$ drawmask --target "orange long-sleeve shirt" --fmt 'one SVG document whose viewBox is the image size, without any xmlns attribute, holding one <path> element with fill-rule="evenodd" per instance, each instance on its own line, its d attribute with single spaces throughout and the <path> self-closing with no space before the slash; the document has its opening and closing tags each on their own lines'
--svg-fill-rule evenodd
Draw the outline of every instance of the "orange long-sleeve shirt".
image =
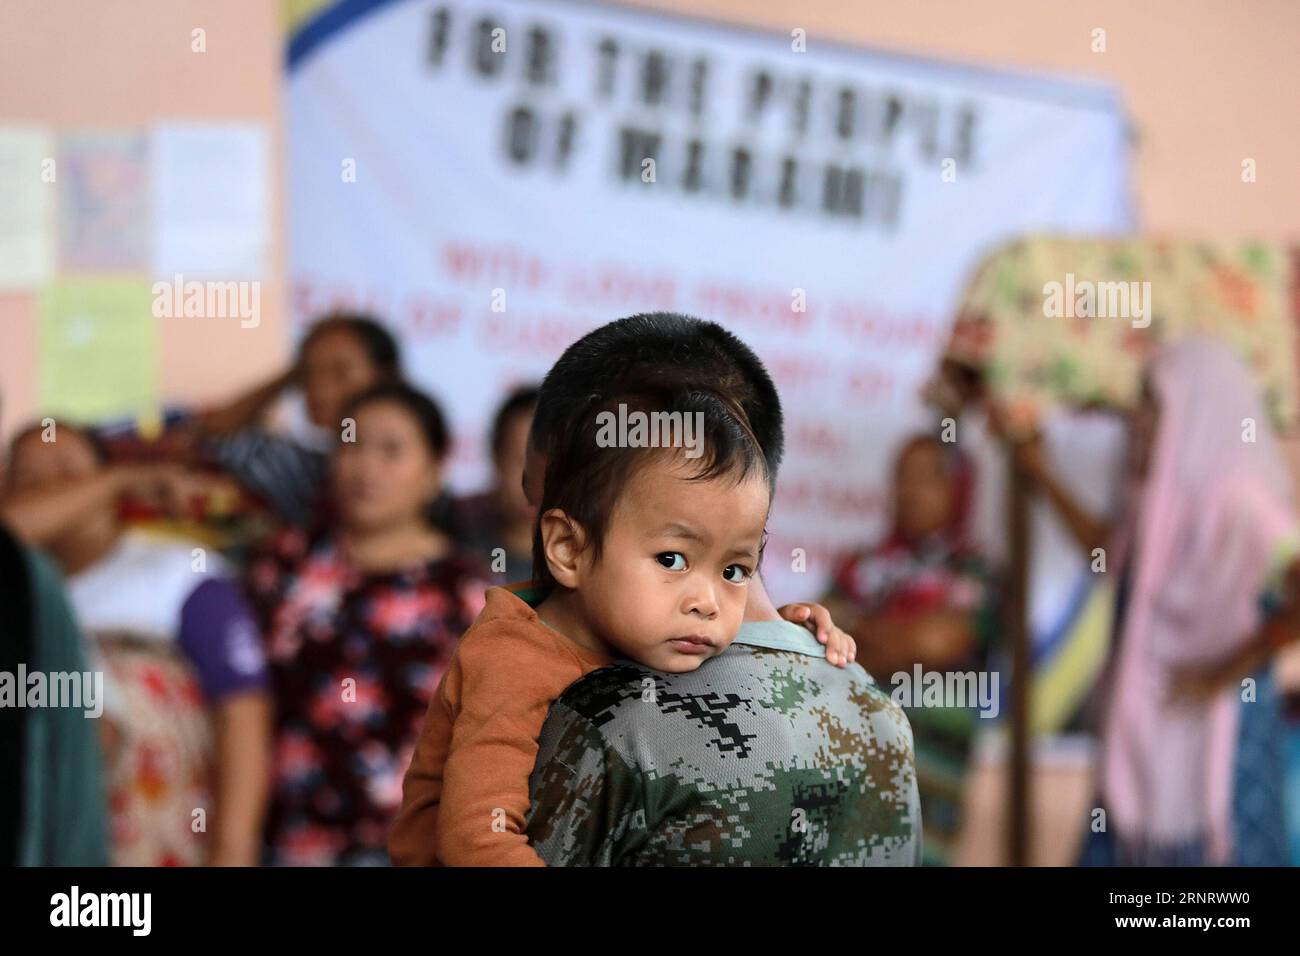
<svg viewBox="0 0 1300 956">
<path fill-rule="evenodd" d="M 522 830 L 529 805 L 528 781 L 536 759 L 540 732 L 551 705 L 572 682 L 612 660 L 580 647 L 541 621 L 534 609 L 505 587 L 494 587 L 487 590 L 485 609 L 465 634 L 431 702 L 403 784 L 403 802 L 389 838 L 389 854 L 397 865 L 504 866 L 543 866 L 543 860 L 531 849 Z"/>
</svg>

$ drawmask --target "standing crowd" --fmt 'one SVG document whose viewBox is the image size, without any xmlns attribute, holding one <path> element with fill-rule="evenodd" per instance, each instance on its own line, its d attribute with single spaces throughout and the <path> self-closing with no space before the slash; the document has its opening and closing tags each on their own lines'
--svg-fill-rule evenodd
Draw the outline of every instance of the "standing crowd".
<svg viewBox="0 0 1300 956">
<path fill-rule="evenodd" d="M 889 698 L 889 675 L 910 669 L 976 671 L 1002 667 L 1000 572 L 970 531 L 980 475 L 963 446 L 928 431 L 908 436 L 892 459 L 892 519 L 884 536 L 842 555 L 820 602 L 773 606 L 762 585 L 761 561 L 784 448 L 780 400 L 761 361 L 717 324 L 659 312 L 609 323 L 574 343 L 544 379 L 504 395 L 489 432 L 493 485 L 469 498 L 449 496 L 442 480 L 453 438 L 437 401 L 405 381 L 399 345 L 376 319 L 347 313 L 317 321 L 284 374 L 224 406 L 172 420 L 159 440 L 144 444 L 79 424 L 43 421 L 16 433 L 0 481 L 1 670 L 104 673 L 103 715 L 0 707 L 0 757 L 6 770 L 4 853 L 15 864 L 162 865 L 901 864 L 954 862 L 979 719 L 968 705 L 898 706 Z M 1290 475 L 1248 372 L 1223 345 L 1194 338 L 1166 348 L 1146 372 L 1142 404 L 1130 417 L 1122 508 L 1094 515 L 1053 472 L 1037 438 L 1004 438 L 1034 493 L 1049 501 L 1085 553 L 1106 548 L 1117 593 L 1108 656 L 1079 720 L 1102 748 L 1096 800 L 1112 823 L 1100 832 L 1080 819 L 1081 863 L 1286 863 L 1282 696 L 1271 677 L 1272 659 L 1300 636 L 1300 541 Z M 600 447 L 597 416 L 619 406 L 700 416 L 706 454 L 694 459 L 677 449 Z M 944 367 L 959 406 L 1001 413 L 974 374 Z M 288 393 L 298 395 L 310 423 L 292 433 L 267 426 L 268 412 Z M 1260 423 L 1255 441 L 1241 440 L 1245 419 Z"/>
</svg>

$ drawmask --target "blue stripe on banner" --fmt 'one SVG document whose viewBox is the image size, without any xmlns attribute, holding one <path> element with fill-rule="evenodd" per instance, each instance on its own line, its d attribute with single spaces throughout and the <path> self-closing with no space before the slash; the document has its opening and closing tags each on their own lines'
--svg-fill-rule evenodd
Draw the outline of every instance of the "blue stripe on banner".
<svg viewBox="0 0 1300 956">
<path fill-rule="evenodd" d="M 1096 583 L 1093 574 L 1089 568 L 1081 576 L 1062 617 L 1054 627 L 1045 636 L 1035 635 L 1030 658 L 1031 667 L 1037 668 L 1053 656 L 1066 637 L 1073 631 L 1081 611 Z"/>
<path fill-rule="evenodd" d="M 891 63 L 905 68 L 929 71 L 933 77 L 982 84 L 981 92 L 1048 101 L 1074 107 L 1124 113 L 1119 90 L 1104 82 L 1087 76 L 1039 73 L 1007 67 L 981 65 L 933 57 L 920 53 L 902 52 L 856 42 L 831 39 L 814 30 L 808 37 L 809 42 L 840 55 L 866 56 L 880 63 Z M 656 19 L 664 23 L 766 39 L 779 39 L 784 45 L 790 42 L 791 34 L 772 28 L 691 12 L 633 6 L 619 0 L 545 0 L 552 5 L 610 9 L 631 18 Z"/>
<path fill-rule="evenodd" d="M 288 48 L 286 67 L 290 73 L 318 47 L 331 38 L 334 34 L 367 15 L 400 0 L 339 0 L 311 19 L 291 37 Z"/>
<path fill-rule="evenodd" d="M 817 46 L 840 54 L 863 55 L 880 62 L 890 62 L 906 68 L 930 71 L 934 77 L 979 84 L 982 92 L 1049 101 L 1080 108 L 1124 113 L 1119 91 L 1092 78 L 1041 74 L 1017 69 L 962 63 L 815 36 Z M 634 20 L 638 18 L 706 32 L 711 30 L 789 42 L 789 36 L 767 28 L 700 15 L 637 7 L 610 0 L 554 0 L 536 5 L 546 13 L 561 13 L 566 6 L 572 9 L 605 9 Z M 338 0 L 296 32 L 290 40 L 286 68 L 291 73 L 308 55 L 342 29 L 366 15 L 399 0 Z"/>
</svg>

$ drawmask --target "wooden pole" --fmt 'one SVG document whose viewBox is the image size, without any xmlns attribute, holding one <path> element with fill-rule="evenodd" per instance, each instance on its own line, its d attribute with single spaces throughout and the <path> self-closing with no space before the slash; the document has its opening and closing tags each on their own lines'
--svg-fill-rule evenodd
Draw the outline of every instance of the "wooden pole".
<svg viewBox="0 0 1300 956">
<path fill-rule="evenodd" d="M 1011 653 L 1012 701 L 1010 755 L 1008 762 L 1007 844 L 1008 864 L 1014 866 L 1028 866 L 1032 823 L 1030 776 L 1029 706 L 1030 698 L 1030 647 L 1028 619 L 1029 481 L 1016 465 L 1014 447 L 1008 447 L 1007 507 L 1009 555 L 1005 612 L 1005 630 Z"/>
</svg>

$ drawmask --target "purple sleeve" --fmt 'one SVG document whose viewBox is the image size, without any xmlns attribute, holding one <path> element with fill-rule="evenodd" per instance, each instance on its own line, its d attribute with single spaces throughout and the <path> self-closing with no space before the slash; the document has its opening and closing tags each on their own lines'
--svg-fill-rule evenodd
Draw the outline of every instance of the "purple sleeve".
<svg viewBox="0 0 1300 956">
<path fill-rule="evenodd" d="M 221 579 L 210 579 L 201 583 L 186 600 L 181 613 L 180 644 L 183 652 L 196 669 L 205 697 L 216 699 L 241 691 L 266 688 L 267 684 L 266 661 L 259 633 L 252 614 L 241 593 L 233 582 Z"/>
</svg>

